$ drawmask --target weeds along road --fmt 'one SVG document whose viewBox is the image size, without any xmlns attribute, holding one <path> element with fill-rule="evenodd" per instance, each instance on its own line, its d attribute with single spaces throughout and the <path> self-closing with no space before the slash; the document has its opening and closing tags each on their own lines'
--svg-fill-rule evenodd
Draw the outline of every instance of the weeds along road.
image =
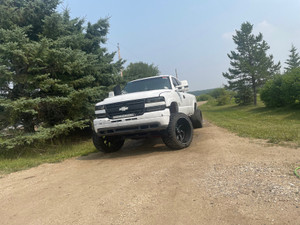
<svg viewBox="0 0 300 225">
<path fill-rule="evenodd" d="M 299 195 L 300 179 L 293 175 L 293 169 L 300 164 L 299 155 L 299 149 L 269 146 L 258 141 L 241 138 L 206 122 L 204 128 L 195 130 L 193 142 L 189 148 L 177 151 L 169 151 L 159 139 L 151 139 L 135 141 L 128 141 L 120 152 L 110 154 L 96 153 L 84 157 L 67 160 L 61 163 L 51 164 L 45 164 L 38 167 L 4 176 L 0 181 L 0 224 L 7 224 L 161 224 L 300 224 L 300 199 Z"/>
</svg>

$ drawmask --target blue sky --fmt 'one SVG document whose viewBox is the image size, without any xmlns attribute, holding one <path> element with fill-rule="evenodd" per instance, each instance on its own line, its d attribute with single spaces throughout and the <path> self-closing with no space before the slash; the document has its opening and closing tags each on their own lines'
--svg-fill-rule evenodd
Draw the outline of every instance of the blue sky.
<svg viewBox="0 0 300 225">
<path fill-rule="evenodd" d="M 83 1 L 77 0 L 64 0 L 58 10 L 68 7 L 71 13 L 71 17 L 79 17 L 93 23 L 100 18 L 110 17 L 110 29 L 106 46 L 109 52 L 117 51 L 117 43 L 120 44 L 122 58 L 126 60 L 125 67 L 131 62 L 144 62 L 158 66 L 162 74 L 174 74 L 176 69 L 181 80 L 189 80 L 190 90 L 199 90 L 220 87 L 227 82 L 221 74 L 229 69 L 229 59 L 226 55 L 236 47 L 232 40 L 232 36 L 240 27 L 242 23 L 247 21 L 254 25 L 254 33 L 262 32 L 264 38 L 270 46 L 269 54 L 273 54 L 275 62 L 280 61 L 283 69 L 292 44 L 300 51 L 300 0 L 228 0 L 224 1 L 210 0 L 155 0 L 147 1 L 129 0 L 125 1 L 117 0 L 96 1 L 88 0 Z"/>
</svg>

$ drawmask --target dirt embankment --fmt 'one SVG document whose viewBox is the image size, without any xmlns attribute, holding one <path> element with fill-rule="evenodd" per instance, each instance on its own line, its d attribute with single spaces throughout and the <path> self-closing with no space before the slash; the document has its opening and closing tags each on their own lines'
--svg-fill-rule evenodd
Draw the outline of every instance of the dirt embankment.
<svg viewBox="0 0 300 225">
<path fill-rule="evenodd" d="M 176 151 L 169 151 L 159 139 L 128 141 L 120 152 L 105 155 L 101 153 L 92 154 L 88 156 L 69 160 L 55 164 L 45 164 L 35 168 L 7 175 L 0 180 L 0 224 L 7 224 L 157 224 L 300 224 L 300 199 L 299 195 L 300 179 L 293 175 L 293 169 L 300 164 L 299 149 L 276 147 L 259 143 L 254 140 L 240 138 L 218 127 L 206 123 L 204 128 L 195 130 L 192 145 L 187 149 Z"/>
</svg>

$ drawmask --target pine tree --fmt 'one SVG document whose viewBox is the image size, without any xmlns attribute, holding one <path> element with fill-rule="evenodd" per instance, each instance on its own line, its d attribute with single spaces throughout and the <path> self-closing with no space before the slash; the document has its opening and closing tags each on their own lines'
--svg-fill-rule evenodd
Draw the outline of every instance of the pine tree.
<svg viewBox="0 0 300 225">
<path fill-rule="evenodd" d="M 248 104 L 250 99 L 252 99 L 255 106 L 257 103 L 257 93 L 259 88 L 271 77 L 280 70 L 280 62 L 274 64 L 272 55 L 267 55 L 267 50 L 270 48 L 267 43 L 263 39 L 263 35 L 260 33 L 256 36 L 252 34 L 253 26 L 248 22 L 246 22 L 241 25 L 241 30 L 237 30 L 235 35 L 233 37 L 233 41 L 237 46 L 236 51 L 232 51 L 228 56 L 230 60 L 231 69 L 230 67 L 227 73 L 223 73 L 223 76 L 228 79 L 228 88 L 237 91 L 236 101 L 240 104 Z"/>
<path fill-rule="evenodd" d="M 297 51 L 296 47 L 293 44 L 290 51 L 291 55 L 290 53 L 289 57 L 285 63 L 289 66 L 285 67 L 286 72 L 290 72 L 292 70 L 296 68 L 299 68 L 300 66 L 300 57 L 298 52 Z"/>
<path fill-rule="evenodd" d="M 5 142 L 1 145 L 9 149 L 26 143 L 33 143 L 37 141 L 42 141 L 68 133 L 72 129 L 87 127 L 93 116 L 95 103 L 106 97 L 108 90 L 119 78 L 113 75 L 118 73 L 122 67 L 123 61 L 113 62 L 115 53 L 108 53 L 104 46 L 109 27 L 108 19 L 100 19 L 94 24 L 88 23 L 87 27 L 84 27 L 84 20 L 77 18 L 71 19 L 67 10 L 62 13 L 55 12 L 59 0 L 48 0 L 44 1 L 36 0 L 4 0 L 0 7 L 0 115 L 0 129 L 22 125 L 25 133 L 18 132 L 18 137 L 14 134 L 12 139 Z"/>
</svg>

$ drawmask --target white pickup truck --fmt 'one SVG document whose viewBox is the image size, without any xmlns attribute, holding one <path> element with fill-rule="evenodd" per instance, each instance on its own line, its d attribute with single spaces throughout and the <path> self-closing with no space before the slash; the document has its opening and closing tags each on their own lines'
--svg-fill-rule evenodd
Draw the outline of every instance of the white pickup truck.
<svg viewBox="0 0 300 225">
<path fill-rule="evenodd" d="M 135 80 L 127 83 L 122 92 L 116 93 L 110 93 L 109 97 L 96 104 L 95 109 L 96 119 L 93 120 L 94 128 L 93 142 L 96 148 L 101 151 L 107 153 L 118 151 L 123 145 L 126 138 L 144 138 L 150 136 L 161 136 L 164 143 L 171 149 L 181 149 L 189 146 L 193 138 L 193 128 L 202 128 L 202 116 L 201 112 L 197 107 L 197 102 L 195 96 L 187 93 L 188 89 L 188 81 L 179 81 L 174 77 L 166 74 L 158 76 Z"/>
</svg>

